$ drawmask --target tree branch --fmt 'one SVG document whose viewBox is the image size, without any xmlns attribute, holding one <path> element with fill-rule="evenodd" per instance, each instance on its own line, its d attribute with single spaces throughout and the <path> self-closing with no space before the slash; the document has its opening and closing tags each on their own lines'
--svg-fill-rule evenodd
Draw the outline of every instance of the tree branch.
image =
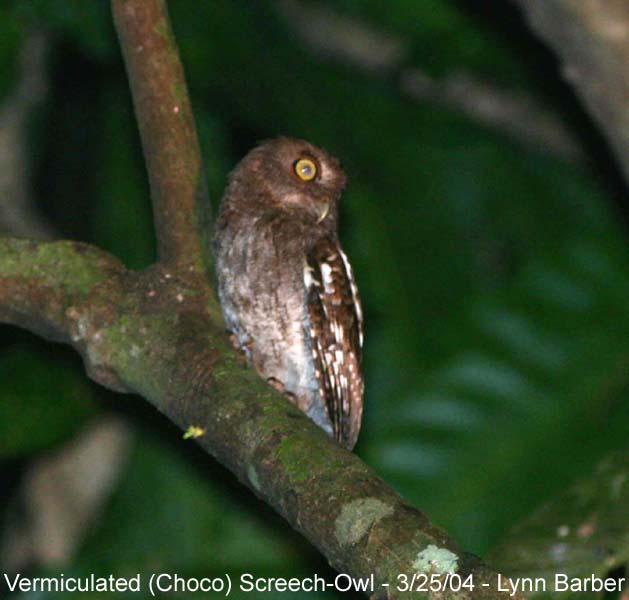
<svg viewBox="0 0 629 600">
<path fill-rule="evenodd" d="M 211 213 L 201 156 L 184 74 L 164 0 L 112 0 L 112 11 L 128 74 L 149 177 L 160 261 L 192 266 L 210 272 L 211 254 L 209 239 L 211 232 Z"/>
<path fill-rule="evenodd" d="M 557 52 L 563 63 L 563 75 L 573 85 L 588 109 L 604 131 L 614 151 L 626 178 L 629 183 L 629 68 L 629 3 L 625 0 L 516 0 L 528 18 L 533 29 Z"/>
<path fill-rule="evenodd" d="M 472 574 L 476 590 L 451 594 L 452 598 L 502 597 L 497 592 L 497 575 L 474 556 L 461 552 L 457 545 L 415 508 L 406 502 L 357 457 L 343 449 L 303 414 L 265 382 L 231 349 L 205 277 L 197 272 L 174 270 L 159 264 L 140 273 L 128 273 L 106 255 L 88 246 L 66 242 L 45 244 L 5 238 L 0 245 L 0 319 L 57 339 L 69 340 L 81 351 L 91 376 L 111 388 L 141 394 L 183 429 L 195 432 L 200 445 L 232 471 L 322 551 L 334 567 L 355 577 L 375 576 L 375 598 L 427 597 L 421 594 L 396 593 L 399 574 L 439 573 L 454 567 L 463 578 Z"/>
<path fill-rule="evenodd" d="M 66 313 L 71 307 L 84 303 L 98 285 L 107 281 L 124 269 L 119 261 L 101 250 L 83 243 L 67 241 L 49 242 L 38 242 L 15 238 L 0 238 L 0 322 L 13 324 L 22 327 L 51 340 L 72 343 L 71 321 Z"/>
<path fill-rule="evenodd" d="M 498 591 L 498 575 L 474 556 L 460 551 L 455 542 L 394 491 L 357 457 L 339 446 L 290 402 L 268 385 L 236 354 L 226 337 L 221 312 L 203 266 L 209 265 L 204 206 L 204 195 L 197 142 L 181 69 L 162 0 L 112 0 L 120 39 L 126 59 L 150 173 L 162 261 L 141 272 L 128 272 L 119 262 L 91 246 L 69 242 L 46 244 L 7 239 L 0 242 L 0 320 L 27 328 L 46 337 L 72 343 L 82 354 L 90 377 L 115 390 L 138 392 L 187 432 L 321 550 L 335 568 L 354 577 L 375 577 L 372 598 L 522 598 Z M 442 580 L 453 571 L 474 586 L 436 592 L 398 590 L 400 575 L 438 575 Z"/>
</svg>

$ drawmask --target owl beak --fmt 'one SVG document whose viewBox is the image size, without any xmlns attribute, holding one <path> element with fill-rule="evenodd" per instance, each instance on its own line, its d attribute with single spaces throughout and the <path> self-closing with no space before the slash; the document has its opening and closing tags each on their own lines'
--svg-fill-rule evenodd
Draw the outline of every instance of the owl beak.
<svg viewBox="0 0 629 600">
<path fill-rule="evenodd" d="M 321 223 L 326 217 L 329 213 L 330 209 L 330 198 L 321 198 L 317 204 L 317 208 L 319 213 L 319 217 L 317 221 L 317 224 Z"/>
</svg>

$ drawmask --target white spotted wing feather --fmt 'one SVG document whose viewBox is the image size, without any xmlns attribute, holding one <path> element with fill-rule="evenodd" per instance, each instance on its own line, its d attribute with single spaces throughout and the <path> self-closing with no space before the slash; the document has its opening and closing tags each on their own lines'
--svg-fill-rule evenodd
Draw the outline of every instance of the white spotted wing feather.
<svg viewBox="0 0 629 600">
<path fill-rule="evenodd" d="M 316 376 L 321 397 L 331 422 L 334 434 L 338 442 L 351 449 L 355 444 L 361 425 L 364 386 L 361 368 L 363 335 L 362 326 L 362 314 L 359 296 L 350 265 L 338 242 L 328 237 L 318 242 L 307 257 L 304 279 L 310 324 L 310 336 Z"/>
</svg>

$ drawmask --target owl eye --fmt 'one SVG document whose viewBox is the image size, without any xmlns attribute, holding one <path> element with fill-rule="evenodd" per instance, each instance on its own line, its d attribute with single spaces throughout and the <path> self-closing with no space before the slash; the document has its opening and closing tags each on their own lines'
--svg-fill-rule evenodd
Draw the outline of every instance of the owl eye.
<svg viewBox="0 0 629 600">
<path fill-rule="evenodd" d="M 314 179 L 317 174 L 317 168 L 316 163 L 312 160 L 307 158 L 303 158 L 295 161 L 293 168 L 296 175 L 303 181 L 310 181 Z"/>
</svg>

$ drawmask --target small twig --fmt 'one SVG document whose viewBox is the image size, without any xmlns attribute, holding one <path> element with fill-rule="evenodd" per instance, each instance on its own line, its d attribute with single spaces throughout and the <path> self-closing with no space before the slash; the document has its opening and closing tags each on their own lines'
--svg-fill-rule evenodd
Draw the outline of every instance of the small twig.
<svg viewBox="0 0 629 600">
<path fill-rule="evenodd" d="M 112 0 L 112 10 L 128 74 L 141 136 L 149 177 L 160 260 L 165 263 L 188 265 L 200 270 L 211 266 L 210 237 L 210 207 L 198 140 L 183 70 L 171 28 L 164 0 Z"/>
</svg>

